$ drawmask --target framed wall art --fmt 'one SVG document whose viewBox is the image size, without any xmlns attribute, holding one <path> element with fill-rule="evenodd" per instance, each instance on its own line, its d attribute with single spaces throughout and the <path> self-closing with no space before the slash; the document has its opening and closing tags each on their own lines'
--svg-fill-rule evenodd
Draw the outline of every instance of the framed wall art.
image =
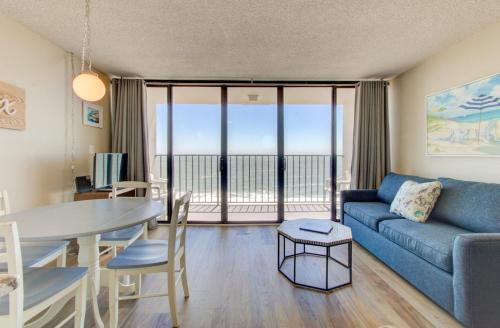
<svg viewBox="0 0 500 328">
<path fill-rule="evenodd" d="M 83 102 L 83 121 L 84 125 L 90 126 L 93 127 L 103 128 L 103 110 L 102 106 L 88 102 Z"/>
<path fill-rule="evenodd" d="M 427 155 L 489 156 L 500 156 L 500 73 L 461 86 L 443 91 L 427 96 Z"/>
</svg>

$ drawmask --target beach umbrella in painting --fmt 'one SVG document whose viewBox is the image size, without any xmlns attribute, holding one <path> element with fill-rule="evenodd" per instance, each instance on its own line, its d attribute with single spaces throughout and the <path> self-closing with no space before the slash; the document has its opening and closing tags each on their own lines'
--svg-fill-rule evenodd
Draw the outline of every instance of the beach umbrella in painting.
<svg viewBox="0 0 500 328">
<path fill-rule="evenodd" d="M 489 95 L 480 94 L 482 95 L 477 96 L 461 105 L 459 107 L 464 109 L 469 110 L 479 111 L 478 135 L 478 139 L 477 140 L 479 144 L 481 128 L 482 114 L 484 109 L 500 108 L 500 98 Z"/>
</svg>

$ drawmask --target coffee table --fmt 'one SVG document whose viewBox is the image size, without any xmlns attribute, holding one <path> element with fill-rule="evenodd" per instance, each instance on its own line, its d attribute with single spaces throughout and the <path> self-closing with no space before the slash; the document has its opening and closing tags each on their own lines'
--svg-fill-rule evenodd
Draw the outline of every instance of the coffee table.
<svg viewBox="0 0 500 328">
<path fill-rule="evenodd" d="M 318 222 L 318 219 L 299 219 L 283 222 L 278 228 L 278 271 L 296 286 L 324 292 L 330 292 L 341 287 L 352 284 L 352 236 L 350 228 L 339 223 L 327 220 L 320 220 L 326 224 L 330 224 L 333 229 L 329 234 L 325 234 L 301 230 L 300 227 L 305 223 Z"/>
</svg>

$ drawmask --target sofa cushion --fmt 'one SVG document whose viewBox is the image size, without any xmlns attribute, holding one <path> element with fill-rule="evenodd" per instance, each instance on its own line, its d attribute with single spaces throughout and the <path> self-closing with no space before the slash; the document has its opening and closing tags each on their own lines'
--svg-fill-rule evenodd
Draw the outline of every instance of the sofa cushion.
<svg viewBox="0 0 500 328">
<path fill-rule="evenodd" d="M 448 272 L 452 273 L 453 269 L 453 260 L 452 253 L 454 240 L 457 235 L 471 232 L 464 229 L 454 226 L 439 222 L 429 221 L 426 223 L 420 223 L 402 219 L 398 220 L 390 220 L 381 222 L 379 226 L 379 231 L 381 235 L 432 264 Z"/>
<path fill-rule="evenodd" d="M 402 184 L 407 181 L 410 180 L 420 183 L 435 181 L 436 180 L 424 178 L 416 176 L 407 175 L 403 175 L 395 173 L 389 173 L 383 180 L 377 194 L 378 198 L 388 204 L 391 204 L 395 197 Z"/>
<path fill-rule="evenodd" d="M 447 178 L 438 178 L 443 185 L 441 195 L 431 215 L 430 219 L 454 225 L 475 232 L 492 232 L 496 233 L 500 232 L 500 184 L 472 182 Z"/>
<path fill-rule="evenodd" d="M 362 223 L 374 230 L 378 232 L 378 226 L 380 222 L 384 220 L 397 219 L 401 219 L 401 217 L 389 212 L 390 206 L 382 202 L 349 202 L 344 204 L 344 211 L 352 217 Z"/>
</svg>

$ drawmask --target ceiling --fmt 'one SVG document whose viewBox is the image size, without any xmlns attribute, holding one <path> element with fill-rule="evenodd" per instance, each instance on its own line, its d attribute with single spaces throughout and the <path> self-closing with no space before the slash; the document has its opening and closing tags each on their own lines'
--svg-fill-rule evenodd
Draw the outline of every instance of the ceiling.
<svg viewBox="0 0 500 328">
<path fill-rule="evenodd" d="M 277 0 L 273 1 L 255 0 L 250 1 L 206 0 L 92 0 L 91 5 L 92 49 L 94 65 L 105 72 L 119 76 L 140 76 L 148 78 L 197 79 L 320 80 L 342 80 L 389 77 L 407 70 L 434 53 L 475 33 L 490 24 L 500 21 L 500 1 L 496 0 L 329 0 Z M 1 0 L 0 11 L 23 24 L 67 50 L 79 54 L 82 36 L 84 0 Z"/>
</svg>

